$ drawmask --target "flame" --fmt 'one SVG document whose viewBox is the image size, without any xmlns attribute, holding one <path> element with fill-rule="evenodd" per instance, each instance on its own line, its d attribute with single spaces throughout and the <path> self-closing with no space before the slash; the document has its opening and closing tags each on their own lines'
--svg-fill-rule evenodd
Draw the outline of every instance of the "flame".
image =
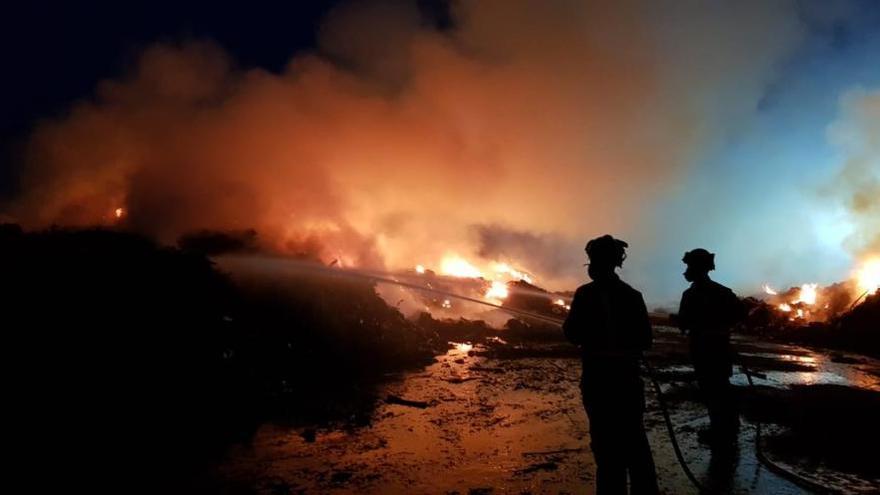
<svg viewBox="0 0 880 495">
<path fill-rule="evenodd" d="M 783 312 L 790 312 L 792 309 L 790 305 L 786 303 L 783 303 L 778 306 L 778 309 Z"/>
<path fill-rule="evenodd" d="M 483 276 L 482 272 L 477 268 L 467 261 L 459 256 L 452 254 L 454 255 L 447 255 L 441 262 L 441 266 L 440 270 L 442 274 L 455 277 L 474 278 L 479 278 Z"/>
<path fill-rule="evenodd" d="M 115 217 L 120 220 L 125 213 L 125 212 L 124 208 L 119 207 L 114 210 Z"/>
<path fill-rule="evenodd" d="M 870 294 L 876 293 L 879 287 L 880 289 L 880 257 L 869 259 L 861 268 L 856 275 L 858 286 L 861 292 L 866 292 Z"/>
<path fill-rule="evenodd" d="M 804 313 L 803 309 L 798 309 L 796 313 L 798 318 L 802 318 L 804 317 Z"/>
<path fill-rule="evenodd" d="M 419 274 L 424 274 L 425 272 L 426 271 L 424 266 L 422 265 L 418 265 L 415 267 L 415 271 Z"/>
<path fill-rule="evenodd" d="M 451 308 L 452 306 L 451 301 L 448 299 L 444 299 L 441 305 L 442 308 L 447 309 Z"/>
<path fill-rule="evenodd" d="M 508 275 L 512 278 L 516 280 L 521 280 L 531 284 L 533 280 L 530 275 L 524 272 L 515 269 L 511 267 L 507 263 L 501 262 L 502 263 L 494 262 L 490 264 L 491 267 L 496 273 Z"/>
<path fill-rule="evenodd" d="M 803 303 L 808 305 L 812 305 L 816 303 L 817 297 L 817 292 L 818 284 L 813 283 L 811 284 L 804 284 L 801 286 L 800 293 L 797 299 L 792 303 Z"/>
<path fill-rule="evenodd" d="M 778 295 L 778 292 L 772 288 L 767 284 L 763 284 L 762 288 L 765 293 L 769 295 Z"/>
<path fill-rule="evenodd" d="M 567 304 L 566 303 L 564 299 L 556 299 L 553 303 L 558 306 L 560 306 L 566 309 L 566 310 L 570 310 L 571 306 Z"/>
<path fill-rule="evenodd" d="M 502 282 L 498 281 L 493 281 L 490 287 L 486 292 L 484 296 L 487 299 L 502 300 L 508 298 L 509 292 L 506 284 Z"/>
</svg>

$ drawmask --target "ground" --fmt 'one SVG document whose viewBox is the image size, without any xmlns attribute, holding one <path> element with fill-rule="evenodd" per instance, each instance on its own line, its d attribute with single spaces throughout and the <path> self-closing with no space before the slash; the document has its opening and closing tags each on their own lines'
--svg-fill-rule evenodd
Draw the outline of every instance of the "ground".
<svg viewBox="0 0 880 495">
<path fill-rule="evenodd" d="M 376 396 L 383 400 L 367 424 L 299 425 L 263 424 L 250 443 L 233 446 L 213 473 L 229 492 L 280 494 L 290 493 L 593 493 L 595 466 L 589 446 L 589 426 L 581 404 L 577 385 L 580 367 L 576 352 L 562 343 L 505 343 L 502 335 L 477 344 L 458 342 L 426 369 L 394 376 L 379 386 Z M 805 490 L 768 470 L 754 458 L 754 422 L 748 413 L 739 440 L 739 455 L 732 463 L 712 464 L 708 450 L 696 441 L 696 431 L 707 422 L 701 407 L 693 398 L 680 337 L 670 329 L 659 329 L 653 360 L 671 409 L 675 431 L 690 467 L 704 483 L 732 493 L 801 493 Z M 739 340 L 738 346 L 753 368 L 768 375 L 760 390 L 787 390 L 791 384 L 829 383 L 880 392 L 880 368 L 876 361 L 860 357 L 841 358 L 798 347 Z M 676 461 L 654 393 L 648 388 L 647 426 L 662 490 L 666 493 L 696 493 Z M 791 456 L 773 457 L 773 450 L 767 452 L 776 461 L 809 479 L 852 494 L 875 492 L 880 485 L 871 473 L 855 474 L 818 465 L 804 466 Z M 765 437 L 785 431 L 784 425 L 765 425 Z M 745 390 L 745 377 L 736 374 L 733 380 Z"/>
</svg>

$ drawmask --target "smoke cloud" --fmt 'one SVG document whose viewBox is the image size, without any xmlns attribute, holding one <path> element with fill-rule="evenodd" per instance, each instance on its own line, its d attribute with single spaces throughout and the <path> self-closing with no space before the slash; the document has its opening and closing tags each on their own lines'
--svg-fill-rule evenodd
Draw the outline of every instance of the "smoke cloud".
<svg viewBox="0 0 880 495">
<path fill-rule="evenodd" d="M 854 224 L 854 231 L 847 240 L 847 246 L 860 256 L 880 253 L 880 90 L 868 91 L 863 89 L 850 92 L 843 98 L 842 113 L 838 121 L 829 128 L 830 140 L 838 146 L 844 157 L 842 168 L 829 190 L 847 209 Z"/>
<path fill-rule="evenodd" d="M 318 52 L 294 57 L 282 74 L 240 67 L 210 40 L 151 45 L 128 75 L 101 83 L 93 97 L 34 131 L 23 175 L 23 193 L 8 210 L 26 226 L 87 225 L 115 222 L 115 208 L 124 208 L 126 226 L 170 242 L 182 234 L 200 229 L 257 230 L 267 250 L 312 252 L 362 266 L 396 268 L 435 263 L 448 251 L 467 257 L 510 257 L 549 288 L 579 275 L 584 240 L 600 234 L 638 235 L 641 217 L 726 130 L 743 123 L 755 109 L 779 62 L 792 51 L 803 33 L 792 2 L 540 2 L 502 0 L 453 3 L 450 29 L 428 27 L 413 4 L 405 2 L 354 3 L 331 14 L 320 31 Z M 863 211 L 877 217 L 875 202 Z"/>
</svg>

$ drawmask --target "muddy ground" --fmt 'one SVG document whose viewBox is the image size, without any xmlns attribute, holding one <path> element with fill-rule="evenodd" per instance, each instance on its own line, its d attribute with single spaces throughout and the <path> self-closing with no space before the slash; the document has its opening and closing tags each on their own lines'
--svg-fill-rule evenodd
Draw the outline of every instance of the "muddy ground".
<svg viewBox="0 0 880 495">
<path fill-rule="evenodd" d="M 206 477 L 222 492 L 279 494 L 296 493 L 593 493 L 595 465 L 589 444 L 589 428 L 577 388 L 580 366 L 577 351 L 559 341 L 505 342 L 503 333 L 472 335 L 471 341 L 452 342 L 451 348 L 425 369 L 391 376 L 374 390 L 369 420 L 293 425 L 274 422 L 261 425 L 250 443 L 234 445 Z M 764 421 L 764 446 L 772 460 L 815 483 L 846 493 L 876 493 L 880 488 L 880 474 L 876 464 L 852 453 L 876 440 L 880 369 L 878 361 L 856 355 L 832 354 L 799 347 L 737 339 L 738 350 L 751 369 L 767 376 L 756 380 L 757 388 L 748 388 L 743 374 L 733 376 L 743 400 L 744 420 L 735 459 L 713 463 L 709 451 L 696 440 L 696 432 L 708 423 L 696 396 L 681 337 L 674 330 L 659 328 L 651 358 L 670 407 L 675 431 L 690 467 L 713 492 L 786 494 L 809 492 L 769 470 L 755 459 L 754 446 L 755 422 Z M 648 408 L 645 418 L 663 492 L 668 493 L 697 493 L 676 461 L 653 390 L 646 384 Z"/>
</svg>

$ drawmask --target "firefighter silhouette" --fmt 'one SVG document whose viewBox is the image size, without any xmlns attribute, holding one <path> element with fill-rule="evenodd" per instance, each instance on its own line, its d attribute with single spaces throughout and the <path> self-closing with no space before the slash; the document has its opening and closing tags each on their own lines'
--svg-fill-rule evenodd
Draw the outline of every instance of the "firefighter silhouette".
<svg viewBox="0 0 880 495">
<path fill-rule="evenodd" d="M 606 235 L 589 241 L 585 249 L 589 258 L 588 273 L 592 282 L 577 288 L 563 330 L 567 339 L 581 348 L 583 368 L 581 383 L 582 398 L 590 423 L 591 445 L 597 466 L 596 485 L 598 495 L 627 493 L 627 476 L 632 494 L 653 494 L 658 492 L 655 467 L 643 424 L 645 404 L 643 385 L 638 368 L 642 355 L 652 344 L 652 329 L 641 293 L 622 281 L 615 272 L 625 259 L 626 242 Z"/>
<path fill-rule="evenodd" d="M 678 317 L 679 327 L 689 338 L 689 348 L 702 400 L 707 407 L 710 419 L 710 429 L 700 432 L 700 439 L 714 447 L 729 447 L 735 441 L 739 425 L 739 416 L 733 388 L 729 381 L 732 371 L 733 354 L 730 344 L 730 333 L 733 326 L 744 318 L 744 307 L 732 290 L 712 280 L 708 273 L 715 268 L 714 254 L 700 248 L 685 253 L 682 261 L 688 266 L 683 277 L 692 284 L 682 295 Z"/>
</svg>

